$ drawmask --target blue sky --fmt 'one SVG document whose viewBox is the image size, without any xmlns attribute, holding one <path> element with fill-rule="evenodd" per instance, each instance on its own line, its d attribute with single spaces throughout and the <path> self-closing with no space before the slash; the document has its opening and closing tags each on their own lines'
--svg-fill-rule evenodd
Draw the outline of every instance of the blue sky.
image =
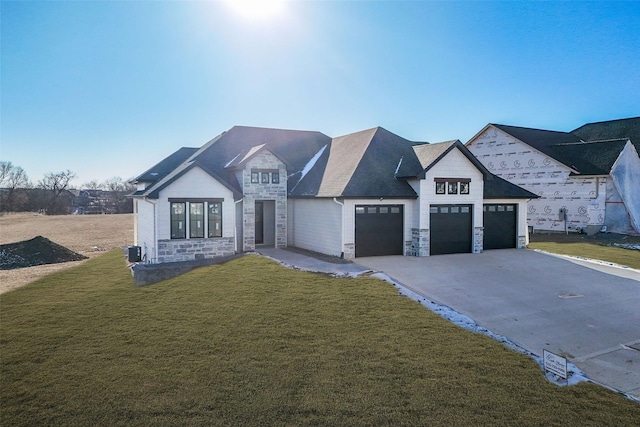
<svg viewBox="0 0 640 427">
<path fill-rule="evenodd" d="M 335 137 L 379 125 L 410 140 L 435 142 L 457 138 L 465 142 L 489 122 L 567 131 L 589 122 L 640 116 L 640 2 L 451 2 L 407 1 L 287 1 L 275 15 L 262 19 L 249 19 L 222 1 L 1 1 L 1 124 L 0 159 L 22 167 L 34 183 L 47 173 L 69 169 L 77 173 L 76 187 L 93 179 L 101 181 L 117 175 L 126 180 L 139 174 L 181 146 L 197 147 L 235 125 L 316 130 Z"/>
</svg>

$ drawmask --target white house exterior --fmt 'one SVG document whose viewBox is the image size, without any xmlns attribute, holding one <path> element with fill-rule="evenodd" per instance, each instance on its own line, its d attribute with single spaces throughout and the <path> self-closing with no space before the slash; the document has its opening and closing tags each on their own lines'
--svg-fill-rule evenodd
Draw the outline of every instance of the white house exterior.
<svg viewBox="0 0 640 427">
<path fill-rule="evenodd" d="M 493 175 L 459 141 L 431 144 L 410 142 L 379 127 L 333 139 L 317 132 L 235 127 L 199 148 L 182 148 L 133 180 L 139 186 L 134 196 L 136 219 L 135 233 L 136 245 L 141 247 L 142 262 L 159 263 L 205 259 L 254 250 L 261 245 L 280 247 L 293 246 L 349 259 L 362 256 L 387 255 L 426 256 L 434 254 L 464 252 L 481 253 L 489 241 L 492 247 L 523 247 L 527 244 L 526 201 L 536 196 Z M 485 224 L 502 222 L 506 214 L 510 226 L 485 228 Z"/>
</svg>

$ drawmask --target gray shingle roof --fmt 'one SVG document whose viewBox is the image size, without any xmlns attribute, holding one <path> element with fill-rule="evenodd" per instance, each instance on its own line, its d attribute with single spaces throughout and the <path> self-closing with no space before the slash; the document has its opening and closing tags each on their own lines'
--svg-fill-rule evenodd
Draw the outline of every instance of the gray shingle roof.
<svg viewBox="0 0 640 427">
<path fill-rule="evenodd" d="M 623 119 L 590 123 L 584 125 L 570 132 L 576 135 L 585 141 L 600 141 L 614 139 L 630 139 L 632 143 L 636 147 L 636 151 L 640 153 L 640 117 L 635 117 Z"/>
<path fill-rule="evenodd" d="M 234 192 L 236 199 L 241 197 L 241 185 L 237 181 L 233 167 L 240 167 L 246 160 L 259 151 L 267 149 L 286 164 L 288 173 L 289 197 L 391 198 L 417 198 L 416 194 L 405 178 L 424 176 L 425 172 L 451 150 L 457 147 L 485 174 L 485 179 L 491 179 L 491 175 L 459 140 L 438 144 L 417 143 L 405 139 L 382 128 L 378 127 L 332 139 L 319 132 L 299 131 L 236 126 L 208 142 L 199 149 L 182 149 L 146 172 L 140 177 L 158 177 L 147 189 L 134 195 L 157 198 L 161 190 L 194 167 L 199 167 Z M 515 194 L 513 189 L 502 186 L 505 191 L 504 198 Z M 152 175 L 149 171 L 162 169 L 162 174 Z"/>
<path fill-rule="evenodd" d="M 552 147 L 558 144 L 573 143 L 582 141 L 579 137 L 571 133 L 545 130 L 497 124 L 492 125 L 514 137 L 530 146 L 547 155 L 553 157 Z"/>
<path fill-rule="evenodd" d="M 161 179 L 167 175 L 181 164 L 199 149 L 197 148 L 182 147 L 137 177 L 132 180 L 132 182 L 154 182 Z"/>
<path fill-rule="evenodd" d="M 635 143 L 636 149 L 640 149 L 640 117 L 587 124 L 569 133 L 495 124 L 492 125 L 505 132 L 576 171 L 571 174 L 588 175 L 605 175 L 609 173 L 613 164 L 618 157 L 627 140 L 635 138 L 637 142 Z"/>
<path fill-rule="evenodd" d="M 485 179 L 483 187 L 483 199 L 537 199 L 539 196 L 523 188 L 509 182 L 493 174 L 490 179 Z"/>
<path fill-rule="evenodd" d="M 553 157 L 575 170 L 581 175 L 608 175 L 614 163 L 617 159 L 628 140 L 624 139 L 613 140 L 600 142 L 588 142 L 568 144 L 559 144 L 551 147 Z"/>
</svg>

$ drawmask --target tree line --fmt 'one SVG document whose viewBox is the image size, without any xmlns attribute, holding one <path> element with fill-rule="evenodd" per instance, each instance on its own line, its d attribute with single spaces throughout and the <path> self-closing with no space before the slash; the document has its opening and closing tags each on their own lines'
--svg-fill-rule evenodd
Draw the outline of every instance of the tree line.
<svg viewBox="0 0 640 427">
<path fill-rule="evenodd" d="M 42 212 L 48 215 L 56 215 L 74 213 L 127 213 L 132 212 L 132 200 L 128 196 L 135 190 L 133 186 L 119 177 L 114 177 L 101 182 L 94 180 L 84 184 L 80 190 L 71 188 L 71 182 L 78 176 L 71 170 L 46 173 L 43 178 L 35 183 L 30 182 L 27 174 L 22 167 L 14 165 L 9 161 L 0 161 L 0 212 Z"/>
</svg>

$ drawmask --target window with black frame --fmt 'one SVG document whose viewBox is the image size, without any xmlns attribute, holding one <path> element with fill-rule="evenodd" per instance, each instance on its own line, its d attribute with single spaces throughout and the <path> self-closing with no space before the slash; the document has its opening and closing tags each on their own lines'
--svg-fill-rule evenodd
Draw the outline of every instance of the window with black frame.
<svg viewBox="0 0 640 427">
<path fill-rule="evenodd" d="M 190 202 L 189 205 L 190 220 L 189 221 L 189 234 L 190 238 L 204 238 L 204 202 Z"/>
<path fill-rule="evenodd" d="M 210 202 L 208 206 L 208 238 L 218 237 L 222 237 L 222 203 L 218 202 Z"/>
<path fill-rule="evenodd" d="M 171 204 L 171 239 L 182 239 L 186 238 L 186 207 L 184 202 L 175 202 Z"/>
</svg>

